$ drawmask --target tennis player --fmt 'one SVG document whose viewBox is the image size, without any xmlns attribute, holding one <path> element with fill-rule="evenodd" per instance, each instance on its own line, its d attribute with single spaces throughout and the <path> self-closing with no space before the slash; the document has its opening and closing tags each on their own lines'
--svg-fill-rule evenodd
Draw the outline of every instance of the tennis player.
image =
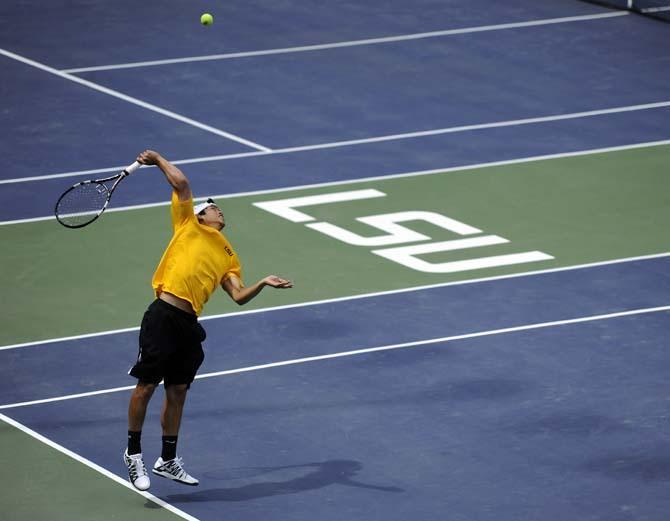
<svg viewBox="0 0 670 521">
<path fill-rule="evenodd" d="M 201 344 L 207 334 L 197 321 L 204 305 L 219 284 L 237 304 L 243 305 L 258 295 L 264 287 L 292 288 L 291 281 L 271 275 L 246 288 L 242 281 L 241 266 L 236 253 L 221 231 L 225 225 L 223 213 L 211 199 L 194 207 L 189 181 L 181 171 L 155 151 L 145 150 L 136 160 L 145 165 L 156 165 L 161 169 L 173 189 L 171 208 L 173 236 L 153 276 L 152 284 L 157 298 L 148 308 L 143 317 L 139 338 L 139 354 L 136 362 L 129 372 L 138 382 L 130 398 L 128 413 L 128 444 L 124 456 L 131 483 L 139 490 L 147 490 L 150 486 L 150 480 L 143 461 L 141 446 L 141 433 L 148 404 L 158 384 L 164 380 L 165 396 L 161 410 L 162 452 L 152 468 L 154 474 L 188 485 L 198 485 L 199 481 L 187 473 L 176 451 L 181 419 L 187 392 L 204 357 Z"/>
</svg>

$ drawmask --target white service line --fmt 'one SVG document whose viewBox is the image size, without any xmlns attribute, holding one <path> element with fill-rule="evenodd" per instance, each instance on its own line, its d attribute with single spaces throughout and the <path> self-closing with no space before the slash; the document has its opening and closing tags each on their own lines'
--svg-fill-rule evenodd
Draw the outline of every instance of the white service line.
<svg viewBox="0 0 670 521">
<path fill-rule="evenodd" d="M 486 129 L 542 123 L 621 113 L 670 107 L 670 101 L 658 102 L 616 107 L 556 115 L 486 123 L 436 129 L 350 140 L 261 151 L 229 154 L 182 160 L 171 161 L 175 164 L 189 164 L 203 162 L 294 153 L 390 141 Z M 77 171 L 39 176 L 5 179 L 0 181 L 0 185 L 37 181 L 119 171 L 118 166 L 100 169 Z"/>
<path fill-rule="evenodd" d="M 328 187 L 389 180 L 393 179 L 458 172 L 466 172 L 474 169 L 485 168 L 539 161 L 621 151 L 665 145 L 670 144 L 670 140 L 663 140 L 659 141 L 648 142 L 602 148 L 552 154 L 507 160 L 426 170 L 375 176 L 355 179 L 309 184 L 244 192 L 210 195 L 206 197 L 194 198 L 194 202 L 203 201 L 208 197 L 223 199 L 261 195 Z M 149 203 L 108 208 L 105 213 L 122 212 L 171 205 L 170 201 L 163 201 L 154 203 Z M 5 221 L 0 221 L 0 226 L 55 220 L 53 215 Z M 179 165 L 228 159 L 231 156 L 212 156 L 212 157 L 177 160 L 171 162 Z M 99 173 L 117 171 L 115 167 L 97 171 Z"/>
<path fill-rule="evenodd" d="M 567 23 L 625 16 L 628 12 L 611 12 L 606 13 L 575 16 L 491 25 L 428 32 L 386 37 L 312 45 L 263 50 L 167 59 L 108 65 L 63 69 L 63 72 L 76 73 L 144 67 L 183 63 L 232 59 L 332 49 L 357 46 L 378 44 L 464 34 L 538 26 L 563 23 Z"/>
<path fill-rule="evenodd" d="M 268 152 L 271 149 L 222 130 L 205 124 L 133 97 L 126 95 L 120 92 L 56 69 L 6 50 L 0 47 L 0 54 L 12 59 L 76 83 L 135 105 L 200 129 L 226 138 L 257 150 Z"/>
<path fill-rule="evenodd" d="M 670 311 L 670 305 L 656 307 L 636 309 L 612 313 L 524 325 L 465 334 L 442 337 L 354 350 L 282 361 L 234 369 L 201 374 L 196 376 L 196 380 L 248 372 L 331 359 L 385 351 L 417 347 L 428 345 L 517 332 L 588 322 L 666 311 Z M 0 405 L 0 410 L 69 400 L 104 394 L 109 394 L 133 389 L 135 385 L 127 386 L 36 400 Z"/>
<path fill-rule="evenodd" d="M 121 485 L 131 490 L 145 498 L 188 521 L 199 521 L 199 520 L 157 497 L 147 492 L 143 492 L 136 489 L 127 481 L 104 468 L 72 451 L 38 433 L 13 419 L 0 413 L 0 420 L 18 429 L 28 435 L 54 449 L 64 454 Z"/>
<path fill-rule="evenodd" d="M 433 289 L 447 287 L 481 283 L 532 276 L 599 267 L 617 264 L 670 257 L 670 252 L 656 254 L 616 259 L 591 263 L 502 275 L 480 278 L 409 287 L 400 289 L 382 291 L 292 304 L 220 314 L 200 317 L 200 321 L 285 310 L 371 298 Z M 54 343 L 78 340 L 125 333 L 139 331 L 139 326 L 133 327 L 36 341 L 0 346 L 0 351 L 27 347 L 38 346 Z"/>
</svg>

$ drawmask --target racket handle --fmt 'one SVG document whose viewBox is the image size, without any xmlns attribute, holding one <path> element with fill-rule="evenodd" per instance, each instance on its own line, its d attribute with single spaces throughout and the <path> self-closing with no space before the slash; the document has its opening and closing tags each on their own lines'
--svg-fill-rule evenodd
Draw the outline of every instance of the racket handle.
<svg viewBox="0 0 670 521">
<path fill-rule="evenodd" d="M 138 169 L 141 165 L 138 161 L 135 161 L 135 162 L 124 169 L 123 171 L 126 175 L 130 175 L 131 174 Z"/>
</svg>

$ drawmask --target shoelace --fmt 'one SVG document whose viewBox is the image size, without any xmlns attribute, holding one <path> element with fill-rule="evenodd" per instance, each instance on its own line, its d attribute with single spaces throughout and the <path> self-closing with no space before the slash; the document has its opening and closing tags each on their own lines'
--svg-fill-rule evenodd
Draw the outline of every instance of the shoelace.
<svg viewBox="0 0 670 521">
<path fill-rule="evenodd" d="M 178 457 L 174 459 L 164 463 L 164 468 L 169 472 L 174 475 L 178 478 L 184 478 L 188 476 L 182 465 L 183 465 L 181 457 Z"/>
<path fill-rule="evenodd" d="M 139 478 L 139 477 L 143 477 L 147 475 L 146 469 L 142 459 L 140 458 L 133 458 L 129 456 L 131 462 L 129 468 L 129 472 L 131 479 L 133 482 Z"/>
</svg>

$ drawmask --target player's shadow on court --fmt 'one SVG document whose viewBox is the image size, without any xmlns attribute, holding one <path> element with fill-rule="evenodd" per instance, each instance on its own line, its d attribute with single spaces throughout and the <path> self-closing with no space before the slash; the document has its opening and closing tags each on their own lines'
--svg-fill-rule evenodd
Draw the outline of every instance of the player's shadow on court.
<svg viewBox="0 0 670 521">
<path fill-rule="evenodd" d="M 348 460 L 331 460 L 331 461 L 267 468 L 245 469 L 253 475 L 259 476 L 296 469 L 308 470 L 306 474 L 291 479 L 266 481 L 251 483 L 236 487 L 207 489 L 188 494 L 174 494 L 163 498 L 170 502 L 183 503 L 203 501 L 246 501 L 266 497 L 298 493 L 322 488 L 333 485 L 341 485 L 378 491 L 396 493 L 405 492 L 402 488 L 376 485 L 359 481 L 354 478 L 362 468 L 362 464 L 358 461 Z"/>
</svg>

